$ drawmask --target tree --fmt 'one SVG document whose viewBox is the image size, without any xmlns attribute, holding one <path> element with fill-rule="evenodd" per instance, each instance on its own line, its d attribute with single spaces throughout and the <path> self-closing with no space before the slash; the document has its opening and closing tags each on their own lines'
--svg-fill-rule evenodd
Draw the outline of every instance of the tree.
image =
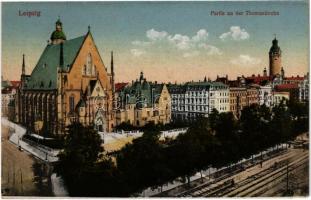
<svg viewBox="0 0 311 200">
<path fill-rule="evenodd" d="M 106 180 L 110 172 L 114 170 L 114 166 L 111 160 L 103 158 L 103 147 L 101 146 L 102 142 L 100 137 L 95 130 L 89 127 L 84 127 L 78 123 L 74 123 L 68 127 L 68 134 L 65 139 L 64 149 L 60 152 L 59 157 L 59 163 L 57 164 L 55 169 L 57 173 L 62 176 L 68 189 L 71 196 L 99 196 L 106 193 L 98 188 L 102 180 L 98 180 L 99 174 L 101 178 L 105 174 Z"/>
<path fill-rule="evenodd" d="M 215 164 L 216 166 L 214 167 L 223 166 L 224 164 L 236 162 L 239 158 L 239 143 L 238 128 L 238 124 L 233 115 L 230 111 L 229 113 L 220 113 L 217 121 L 215 126 L 216 136 L 215 134 L 216 137 L 219 141 L 221 146 L 222 147 L 218 149 L 218 156 Z"/>
<path fill-rule="evenodd" d="M 159 141 L 159 132 L 145 132 L 143 136 L 134 140 L 133 140 L 132 144 L 128 144 L 123 148 L 117 156 L 117 163 L 118 169 L 122 175 L 122 181 L 126 183 L 127 188 L 124 188 L 128 194 L 142 190 L 146 187 L 160 185 L 169 180 L 170 174 L 172 173 L 167 166 L 165 158 L 163 151 L 163 147 Z"/>
<path fill-rule="evenodd" d="M 217 122 L 219 119 L 219 113 L 217 109 L 213 108 L 211 113 L 210 113 L 208 118 L 209 120 L 209 125 L 212 131 L 215 131 Z"/>
</svg>

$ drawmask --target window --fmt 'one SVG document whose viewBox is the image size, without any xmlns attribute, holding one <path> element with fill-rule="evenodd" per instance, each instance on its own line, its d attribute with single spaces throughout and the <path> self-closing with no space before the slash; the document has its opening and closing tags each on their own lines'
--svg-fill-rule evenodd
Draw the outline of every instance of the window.
<svg viewBox="0 0 311 200">
<path fill-rule="evenodd" d="M 82 75 L 86 75 L 87 71 L 86 66 L 85 64 L 82 69 L 84 69 L 82 71 Z"/>
<path fill-rule="evenodd" d="M 96 76 L 96 68 L 95 64 L 92 68 L 92 75 L 95 76 Z"/>
<path fill-rule="evenodd" d="M 74 111 L 74 96 L 73 95 L 69 97 L 69 101 L 70 109 L 71 112 Z"/>
<path fill-rule="evenodd" d="M 92 74 L 92 58 L 90 52 L 87 57 L 87 74 L 90 75 Z"/>
</svg>

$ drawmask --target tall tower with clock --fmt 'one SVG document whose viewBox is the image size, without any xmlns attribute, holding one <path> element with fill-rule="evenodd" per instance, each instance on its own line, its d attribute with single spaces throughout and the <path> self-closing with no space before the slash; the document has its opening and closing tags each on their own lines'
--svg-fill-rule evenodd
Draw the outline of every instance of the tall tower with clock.
<svg viewBox="0 0 311 200">
<path fill-rule="evenodd" d="M 281 75 L 281 67 L 282 69 L 281 62 L 281 52 L 282 54 L 280 47 L 278 45 L 278 41 L 275 36 L 273 42 L 272 40 L 272 45 L 269 52 L 269 73 L 270 77 L 274 77 L 278 74 L 279 75 Z"/>
</svg>

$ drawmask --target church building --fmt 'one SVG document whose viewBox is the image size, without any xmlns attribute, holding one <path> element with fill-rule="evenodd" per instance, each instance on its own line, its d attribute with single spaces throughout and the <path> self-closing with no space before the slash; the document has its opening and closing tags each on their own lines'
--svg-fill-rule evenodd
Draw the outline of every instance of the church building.
<svg viewBox="0 0 311 200">
<path fill-rule="evenodd" d="M 104 132 L 111 131 L 114 127 L 113 101 L 114 97 L 114 83 L 113 56 L 111 52 L 111 71 L 109 74 L 107 69 L 100 56 L 89 27 L 86 34 L 76 38 L 67 40 L 63 30 L 62 22 L 58 19 L 56 23 L 56 29 L 51 35 L 49 42 L 43 51 L 35 67 L 30 75 L 25 75 L 25 57 L 23 56 L 21 83 L 16 96 L 16 116 L 17 122 L 22 124 L 30 130 L 44 136 L 55 136 L 65 134 L 67 126 L 76 121 L 78 121 L 84 125 L 94 127 L 96 130 Z"/>
</svg>

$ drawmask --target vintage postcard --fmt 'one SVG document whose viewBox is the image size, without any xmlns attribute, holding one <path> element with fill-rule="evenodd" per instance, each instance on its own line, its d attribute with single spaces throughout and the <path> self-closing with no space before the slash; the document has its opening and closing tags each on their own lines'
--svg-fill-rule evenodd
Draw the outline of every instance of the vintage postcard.
<svg viewBox="0 0 311 200">
<path fill-rule="evenodd" d="M 309 190 L 309 2 L 305 0 L 291 1 L 216 1 L 170 2 L 159 1 L 137 2 L 1 2 L 1 9 L 1 103 L 1 197 L 5 197 L 120 197 L 308 197 Z"/>
</svg>

